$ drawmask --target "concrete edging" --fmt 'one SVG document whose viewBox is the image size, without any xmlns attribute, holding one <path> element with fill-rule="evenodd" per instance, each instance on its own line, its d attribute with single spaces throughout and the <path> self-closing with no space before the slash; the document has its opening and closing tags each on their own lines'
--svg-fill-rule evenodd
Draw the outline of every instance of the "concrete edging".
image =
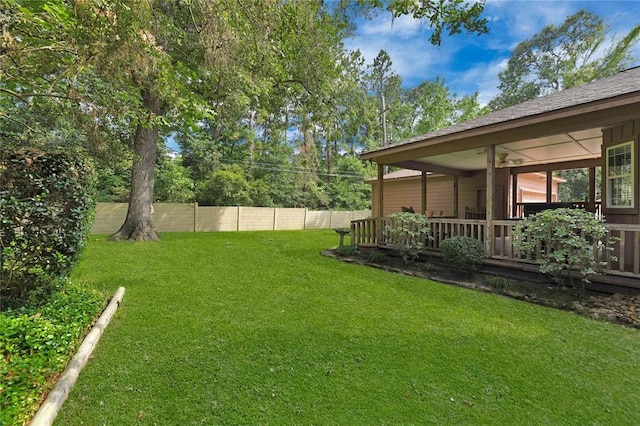
<svg viewBox="0 0 640 426">
<path fill-rule="evenodd" d="M 32 426 L 48 426 L 52 424 L 89 357 L 92 353 L 115 312 L 120 305 L 125 292 L 125 287 L 119 287 L 109 304 L 83 341 L 76 354 L 69 363 L 29 424 Z"/>
</svg>

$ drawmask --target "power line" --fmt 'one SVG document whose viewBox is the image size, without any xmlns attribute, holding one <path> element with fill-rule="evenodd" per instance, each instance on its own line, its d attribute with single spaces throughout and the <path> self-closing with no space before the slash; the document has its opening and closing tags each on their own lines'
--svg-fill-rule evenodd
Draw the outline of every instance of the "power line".
<svg viewBox="0 0 640 426">
<path fill-rule="evenodd" d="M 263 170 L 279 172 L 302 174 L 314 174 L 319 176 L 348 178 L 357 179 L 364 179 L 364 176 L 358 174 L 340 173 L 330 173 L 315 171 L 307 168 L 297 167 L 284 168 L 276 164 L 258 162 L 254 162 L 250 164 Z M 246 162 L 242 160 L 232 160 L 229 159 L 225 160 L 220 160 L 221 163 L 226 164 L 246 164 Z"/>
</svg>

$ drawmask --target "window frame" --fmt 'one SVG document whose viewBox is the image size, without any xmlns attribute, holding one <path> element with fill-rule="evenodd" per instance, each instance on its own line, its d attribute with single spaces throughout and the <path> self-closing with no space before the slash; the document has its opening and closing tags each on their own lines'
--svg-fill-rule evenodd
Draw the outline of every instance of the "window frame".
<svg viewBox="0 0 640 426">
<path fill-rule="evenodd" d="M 605 199 L 606 209 L 617 211 L 626 210 L 624 211 L 635 210 L 637 206 L 636 167 L 635 139 L 631 139 L 622 142 L 613 144 L 605 148 L 605 162 L 604 178 L 606 198 Z M 630 160 L 630 168 L 629 172 L 615 175 L 610 175 L 610 152 L 625 146 L 629 146 Z M 612 205 L 612 196 L 614 192 L 612 190 L 613 180 L 622 178 L 630 179 L 631 189 L 630 193 L 631 201 L 631 205 Z"/>
</svg>

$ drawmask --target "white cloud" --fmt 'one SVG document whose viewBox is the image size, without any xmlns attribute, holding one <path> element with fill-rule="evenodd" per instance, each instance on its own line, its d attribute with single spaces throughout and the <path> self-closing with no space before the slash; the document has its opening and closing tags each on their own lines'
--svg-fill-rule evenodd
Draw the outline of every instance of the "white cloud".
<svg viewBox="0 0 640 426">
<path fill-rule="evenodd" d="M 397 18 L 391 26 L 391 19 L 389 15 L 381 15 L 370 21 L 365 21 L 359 27 L 357 37 L 346 41 L 345 46 L 351 50 L 359 49 L 368 64 L 372 63 L 374 59 L 383 48 L 390 55 L 394 71 L 402 76 L 404 80 L 425 79 L 425 75 L 429 75 L 434 62 L 450 61 L 451 50 L 447 51 L 438 48 L 431 45 L 425 32 L 424 25 L 417 20 L 405 17 Z M 434 74 L 431 78 L 435 78 Z"/>
<path fill-rule="evenodd" d="M 481 105 L 485 105 L 499 93 L 497 86 L 499 85 L 498 73 L 507 67 L 508 58 L 498 58 L 488 63 L 480 63 L 469 69 L 461 74 L 451 82 L 450 86 L 459 96 L 468 95 L 478 92 L 478 99 Z"/>
</svg>

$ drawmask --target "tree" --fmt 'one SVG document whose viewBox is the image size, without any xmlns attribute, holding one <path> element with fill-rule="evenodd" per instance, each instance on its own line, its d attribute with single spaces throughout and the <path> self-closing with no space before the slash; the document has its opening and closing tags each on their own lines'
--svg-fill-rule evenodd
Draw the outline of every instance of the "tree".
<svg viewBox="0 0 640 426">
<path fill-rule="evenodd" d="M 387 107 L 385 91 L 387 88 L 389 80 L 395 75 L 392 72 L 392 62 L 390 57 L 385 50 L 381 50 L 373 62 L 371 76 L 372 74 L 372 85 L 379 98 L 379 109 L 381 136 L 380 139 L 380 146 L 384 146 L 389 143 L 387 131 Z"/>
<path fill-rule="evenodd" d="M 163 154 L 160 159 L 157 169 L 156 184 L 154 194 L 154 199 L 158 202 L 183 203 L 193 202 L 195 198 L 195 194 L 194 190 L 195 184 L 191 177 L 188 169 L 183 166 L 180 158 L 172 159 Z"/>
<path fill-rule="evenodd" d="M 118 2 L 85 2 L 71 3 L 59 0 L 48 2 L 20 2 L 10 0 L 6 2 L 8 19 L 3 20 L 4 30 L 3 50 L 1 57 L 4 72 L 1 92 L 32 108 L 36 108 L 40 99 L 55 99 L 67 118 L 73 114 L 86 119 L 79 123 L 86 133 L 87 141 L 91 142 L 91 125 L 96 128 L 112 128 L 119 117 L 131 117 L 126 124 L 136 132 L 130 132 L 134 154 L 132 166 L 130 204 L 126 222 L 114 238 L 129 238 L 137 240 L 157 240 L 151 217 L 151 204 L 153 200 L 154 172 L 157 155 L 156 146 L 161 118 L 180 97 L 181 79 L 183 75 L 174 65 L 167 51 L 158 41 L 159 26 L 168 31 L 168 19 L 160 20 L 154 15 L 156 3 L 141 1 L 125 4 Z M 49 126 L 48 131 L 55 133 L 56 129 Z"/>
<path fill-rule="evenodd" d="M 331 197 L 331 209 L 358 210 L 371 208 L 371 186 L 363 181 L 371 171 L 366 170 L 365 164 L 358 159 L 352 156 L 345 155 L 338 158 L 335 178 L 329 182 L 327 191 Z"/>
<path fill-rule="evenodd" d="M 214 1 L 196 0 L 185 2 L 136 0 L 132 2 L 51 0 L 46 2 L 4 1 L 0 13 L 2 32 L 0 95 L 0 132 L 20 133 L 25 139 L 54 144 L 71 143 L 93 157 L 100 166 L 102 193 L 112 199 L 123 199 L 122 191 L 108 189 L 109 183 L 130 184 L 129 207 L 126 221 L 113 239 L 157 240 L 150 207 L 154 199 L 174 197 L 163 179 L 172 172 L 157 157 L 161 136 L 174 135 L 184 148 L 184 162 L 196 182 L 207 179 L 225 163 L 245 164 L 250 191 L 259 203 L 330 205 L 326 190 L 345 151 L 354 156 L 360 148 L 373 146 L 373 101 L 359 81 L 361 58 L 346 53 L 341 42 L 350 29 L 350 17 L 322 1 Z M 437 42 L 443 30 L 452 33 L 463 31 L 482 32 L 483 20 L 479 18 L 483 4 L 454 1 L 423 2 L 421 8 L 393 0 L 388 5 L 395 18 L 407 13 L 430 21 Z M 281 170 L 296 169 L 296 173 L 260 172 L 259 159 L 273 157 Z M 291 131 L 295 125 L 303 136 L 303 152 L 293 153 Z M 360 0 L 354 3 L 367 10 L 380 10 L 388 4 L 377 0 Z M 159 197 L 154 196 L 157 166 L 161 168 Z M 131 161 L 131 178 L 122 177 L 122 166 Z M 395 108 L 394 127 L 400 127 L 401 115 Z M 399 78 L 391 85 L 401 94 Z"/>
<path fill-rule="evenodd" d="M 487 19 L 481 17 L 484 10 L 485 0 L 471 2 L 463 0 L 426 0 L 422 1 L 402 0 L 355 0 L 341 0 L 336 8 L 337 13 L 348 14 L 351 9 L 369 16 L 384 8 L 391 13 L 394 19 L 407 15 L 425 22 L 432 30 L 429 41 L 436 46 L 441 43 L 443 31 L 451 35 L 462 33 L 464 29 L 468 33 L 484 34 L 488 32 L 487 25 Z"/>
<path fill-rule="evenodd" d="M 207 206 L 242 206 L 251 204 L 250 191 L 250 186 L 246 179 L 243 169 L 237 165 L 223 168 L 217 171 L 199 188 L 197 198 L 199 204 Z"/>
<path fill-rule="evenodd" d="M 530 39 L 520 43 L 513 52 L 509 60 L 507 68 L 499 73 L 500 85 L 500 94 L 488 104 L 493 111 L 523 102 L 538 96 L 573 87 L 615 74 L 632 62 L 631 48 L 640 40 L 640 24 L 635 27 L 619 41 L 612 40 L 612 44 L 601 57 L 601 51 L 607 43 L 607 25 L 596 13 L 582 10 L 567 18 L 560 26 L 549 25 Z"/>
</svg>

